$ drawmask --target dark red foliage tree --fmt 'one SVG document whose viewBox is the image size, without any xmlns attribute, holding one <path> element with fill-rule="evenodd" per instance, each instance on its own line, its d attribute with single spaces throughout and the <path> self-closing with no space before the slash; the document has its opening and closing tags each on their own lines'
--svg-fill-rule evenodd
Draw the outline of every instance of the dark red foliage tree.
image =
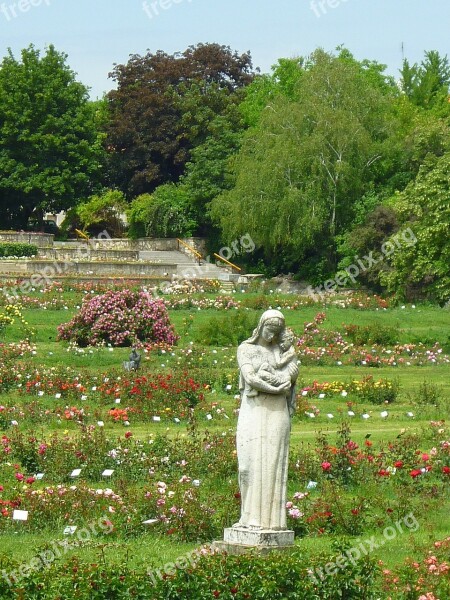
<svg viewBox="0 0 450 600">
<path fill-rule="evenodd" d="M 111 183 L 116 185 L 130 198 L 145 192 L 152 192 L 158 185 L 168 182 L 176 182 L 183 173 L 185 164 L 189 160 L 191 149 L 204 141 L 207 134 L 207 125 L 216 115 L 224 113 L 231 102 L 235 102 L 240 90 L 252 81 L 253 75 L 250 53 L 239 54 L 228 47 L 217 44 L 199 44 L 190 47 L 184 52 L 170 55 L 160 51 L 142 56 L 133 54 L 126 65 L 116 65 L 110 76 L 117 84 L 117 89 L 108 94 L 110 117 L 107 142 Z"/>
</svg>

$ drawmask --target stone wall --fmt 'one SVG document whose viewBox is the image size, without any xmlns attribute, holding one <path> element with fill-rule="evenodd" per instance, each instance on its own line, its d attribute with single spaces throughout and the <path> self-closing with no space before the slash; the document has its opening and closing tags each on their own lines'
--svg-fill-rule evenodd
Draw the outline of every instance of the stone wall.
<svg viewBox="0 0 450 600">
<path fill-rule="evenodd" d="M 160 239 L 142 238 L 137 240 L 123 239 L 92 239 L 88 241 L 72 240 L 68 242 L 53 242 L 54 235 L 29 232 L 0 232 L 0 241 L 8 241 L 32 243 L 38 246 L 38 258 L 25 260 L 0 260 L 0 274 L 8 274 L 47 279 L 67 275 L 81 276 L 90 275 L 107 278 L 111 276 L 125 277 L 144 276 L 157 276 L 170 279 L 173 275 L 184 276 L 190 266 L 185 259 L 171 261 L 163 256 L 157 264 L 139 261 L 139 251 L 181 251 L 192 260 L 193 277 L 202 277 L 207 265 L 202 270 L 194 263 L 195 255 L 175 239 Z M 200 238 L 189 238 L 183 241 L 205 256 L 205 241 Z"/>
<path fill-rule="evenodd" d="M 139 252 L 136 250 L 114 249 L 94 249 L 89 245 L 79 246 L 76 247 L 58 246 L 51 248 L 40 248 L 38 251 L 38 259 L 50 259 L 60 261 L 78 261 L 82 260 L 103 261 L 137 261 L 139 258 Z"/>
<path fill-rule="evenodd" d="M 72 245 L 79 247 L 85 245 L 89 246 L 93 249 L 133 250 L 137 251 L 141 250 L 154 251 L 174 251 L 179 250 L 191 254 L 182 244 L 179 244 L 176 238 L 141 238 L 134 240 L 126 238 L 109 238 L 101 239 L 93 238 L 85 242 L 78 240 L 70 240 L 63 244 Z M 37 232 L 0 231 L 0 241 L 28 243 L 33 244 L 41 248 L 53 246 L 54 238 L 54 234 L 49 234 Z M 190 238 L 184 238 L 183 241 L 194 248 L 203 255 L 205 252 L 205 239 L 192 237 Z M 60 241 L 54 245 L 62 245 Z"/>
<path fill-rule="evenodd" d="M 180 251 L 186 254 L 192 258 L 193 254 L 183 244 L 179 244 L 176 238 L 164 239 L 166 238 L 141 238 L 134 240 L 126 238 L 117 238 L 95 239 L 89 240 L 88 245 L 95 249 L 124 249 L 142 251 Z M 204 238 L 193 238 L 184 238 L 183 241 L 204 256 L 206 247 Z"/>
<path fill-rule="evenodd" d="M 51 247 L 53 244 L 54 235 L 50 234 L 35 232 L 26 232 L 4 231 L 0 231 L 0 242 L 21 243 L 25 243 L 32 244 L 40 248 L 47 247 Z"/>
<path fill-rule="evenodd" d="M 147 275 L 166 277 L 170 277 L 177 274 L 177 266 L 173 264 L 157 264 L 130 262 L 92 261 L 75 262 L 65 261 L 36 260 L 24 261 L 10 261 L 2 260 L 0 263 L 0 273 L 25 276 L 31 279 L 34 277 L 37 285 L 37 281 L 42 279 L 49 280 L 56 276 L 67 275 L 78 275 L 113 276 L 123 277 Z"/>
</svg>

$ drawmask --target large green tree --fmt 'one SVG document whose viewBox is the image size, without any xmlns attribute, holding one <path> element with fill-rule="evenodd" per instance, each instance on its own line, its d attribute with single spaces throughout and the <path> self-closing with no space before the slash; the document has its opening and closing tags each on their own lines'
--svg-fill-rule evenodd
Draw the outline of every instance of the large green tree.
<svg viewBox="0 0 450 600">
<path fill-rule="evenodd" d="M 390 290 L 402 298 L 426 297 L 444 303 L 450 299 L 450 151 L 439 157 L 431 155 L 424 161 L 415 180 L 391 199 L 390 204 L 397 214 L 400 225 L 400 232 L 409 230 L 413 233 L 405 236 L 409 243 L 403 243 L 401 235 L 390 241 L 394 250 L 391 259 L 391 266 L 380 273 L 381 282 Z"/>
<path fill-rule="evenodd" d="M 433 109 L 443 111 L 448 115 L 448 100 L 450 81 L 450 64 L 447 56 L 443 57 L 436 51 L 427 51 L 423 61 L 419 64 L 415 63 L 411 65 L 407 59 L 403 60 L 403 65 L 401 71 L 401 87 L 406 96 L 416 105 L 426 109 Z"/>
<path fill-rule="evenodd" d="M 281 96 L 293 100 L 298 100 L 299 89 L 298 83 L 304 71 L 304 65 L 305 61 L 303 57 L 289 58 L 280 58 L 275 65 L 273 65 L 270 74 L 257 75 L 254 80 L 245 90 L 245 97 L 243 101 L 240 105 L 240 109 L 246 124 L 250 126 L 256 126 L 264 112 L 270 109 L 271 104 L 275 98 Z"/>
<path fill-rule="evenodd" d="M 143 56 L 133 55 L 126 65 L 117 65 L 110 76 L 117 84 L 117 89 L 108 94 L 111 121 L 108 131 L 108 144 L 111 181 L 116 185 L 130 198 L 143 193 L 151 192 L 159 185 L 169 182 L 176 182 L 183 175 L 186 163 L 191 158 L 191 150 L 205 141 L 209 134 L 209 123 L 219 115 L 226 113 L 230 104 L 237 102 L 239 90 L 247 85 L 253 78 L 251 58 L 248 53 L 240 55 L 228 47 L 215 44 L 198 44 L 183 52 L 170 55 L 160 51 Z"/>
<path fill-rule="evenodd" d="M 0 65 L 0 214 L 3 228 L 24 228 L 32 212 L 38 216 L 45 211 L 56 211 L 66 209 L 74 205 L 79 197 L 85 197 L 92 192 L 98 179 L 104 154 L 102 148 L 103 140 L 97 126 L 102 112 L 98 104 L 89 102 L 87 88 L 77 81 L 73 72 L 66 63 L 67 56 L 50 45 L 43 56 L 32 45 L 22 51 L 20 60 L 16 59 L 10 50 Z"/>
<path fill-rule="evenodd" d="M 298 78 L 293 101 L 286 95 L 275 95 L 263 111 L 257 124 L 246 133 L 242 148 L 235 162 L 236 186 L 211 202 L 212 215 L 221 225 L 226 240 L 249 232 L 258 246 L 264 250 L 265 258 L 283 269 L 305 269 L 305 264 L 313 265 L 312 255 L 326 262 L 325 271 L 335 265 L 334 236 L 344 231 L 352 223 L 355 203 L 365 192 L 376 175 L 375 165 L 385 157 L 386 142 L 391 134 L 389 92 L 372 83 L 364 66 L 346 58 L 336 57 L 318 49 L 305 63 L 304 73 Z"/>
</svg>

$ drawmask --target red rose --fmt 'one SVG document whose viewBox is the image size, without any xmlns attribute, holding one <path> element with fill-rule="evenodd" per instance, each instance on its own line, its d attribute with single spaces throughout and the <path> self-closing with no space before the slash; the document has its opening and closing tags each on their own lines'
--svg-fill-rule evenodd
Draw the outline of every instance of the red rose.
<svg viewBox="0 0 450 600">
<path fill-rule="evenodd" d="M 394 465 L 395 468 L 402 468 L 403 466 L 403 461 L 401 460 L 399 460 L 395 462 Z"/>
<path fill-rule="evenodd" d="M 127 439 L 129 438 L 133 435 L 132 432 L 128 431 L 125 434 L 125 438 Z"/>
<path fill-rule="evenodd" d="M 321 466 L 324 472 L 329 472 L 332 466 L 330 462 L 325 461 L 321 463 Z"/>
<path fill-rule="evenodd" d="M 414 469 L 409 473 L 412 478 L 415 478 L 422 474 L 420 469 Z"/>
</svg>

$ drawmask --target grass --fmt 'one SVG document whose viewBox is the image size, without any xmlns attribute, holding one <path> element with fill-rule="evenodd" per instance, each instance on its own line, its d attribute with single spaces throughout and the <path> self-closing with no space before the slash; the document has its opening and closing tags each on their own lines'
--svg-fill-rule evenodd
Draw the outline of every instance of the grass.
<svg viewBox="0 0 450 600">
<path fill-rule="evenodd" d="M 432 420 L 448 419 L 450 415 L 450 364 L 437 366 L 383 367 L 372 369 L 348 366 L 301 366 L 299 385 L 308 385 L 315 381 L 348 381 L 369 374 L 377 378 L 397 380 L 400 387 L 400 395 L 396 402 L 387 407 L 368 404 L 352 404 L 357 417 L 349 418 L 347 401 L 340 397 L 312 401 L 321 411 L 316 420 L 297 416 L 293 420 L 291 445 L 293 452 L 306 443 L 314 444 L 318 430 L 328 433 L 333 443 L 339 423 L 350 422 L 353 439 L 361 445 L 369 435 L 371 441 L 387 443 L 409 433 L 416 433 L 420 445 L 421 430 Z M 325 329 L 342 331 L 342 324 L 388 326 L 398 329 L 398 343 L 422 343 L 430 346 L 437 342 L 448 352 L 450 348 L 450 311 L 428 306 L 409 307 L 370 311 L 330 307 L 326 309 Z M 68 345 L 57 341 L 57 325 L 72 318 L 75 309 L 47 310 L 31 309 L 24 311 L 25 320 L 36 330 L 37 355 L 32 359 L 39 367 L 65 366 L 100 375 L 111 368 L 122 369 L 122 361 L 126 360 L 130 350 L 126 348 L 103 348 L 81 354 L 68 349 Z M 107 560 L 123 555 L 130 564 L 161 566 L 195 548 L 198 544 L 185 544 L 157 537 L 149 530 L 147 534 L 105 542 L 94 539 L 71 551 L 89 561 Z M 448 534 L 450 523 L 448 498 L 433 498 L 432 494 L 413 500 L 412 505 L 419 516 L 420 528 L 414 535 L 399 535 L 373 553 L 390 567 L 400 564 L 406 556 L 417 555 L 424 545 Z M 38 549 L 53 540 L 61 539 L 62 531 L 44 530 L 39 533 L 22 533 L 19 523 L 15 532 L 1 535 L 1 550 L 22 561 L 34 556 Z M 223 315 L 211 310 L 172 310 L 169 315 L 177 331 L 181 333 L 180 347 L 186 347 L 194 338 L 195 332 L 213 316 Z M 217 385 L 213 396 L 231 414 L 231 419 L 200 422 L 200 428 L 218 431 L 236 429 L 236 419 L 232 414 L 236 404 L 233 397 L 236 389 L 229 393 Z M 186 435 L 185 424 L 139 423 L 132 426 L 134 436 L 146 440 L 150 434 Z M 302 331 L 304 323 L 312 320 L 318 311 L 318 307 L 305 307 L 295 311 L 284 310 L 287 324 L 296 331 Z M 209 348 L 204 349 L 208 366 L 214 349 L 223 362 L 222 369 L 236 379 L 235 349 Z M 430 382 L 440 387 L 442 398 L 441 406 L 421 405 L 418 391 L 423 382 Z M 330 549 L 333 536 L 326 535 L 296 540 L 311 555 Z M 21 424 L 20 427 L 44 434 L 53 431 L 77 431 L 76 424 L 54 421 L 50 424 Z M 143 373 L 165 370 L 162 364 L 177 363 L 168 357 L 154 356 L 143 363 Z M 0 403 L 21 405 L 25 398 L 12 391 L 0 399 Z M 4 337 L 5 342 L 17 341 L 22 335 L 17 325 L 8 328 Z M 105 422 L 106 436 L 123 435 L 123 426 Z M 361 486 L 357 494 L 375 498 L 384 490 Z M 359 540 L 374 535 L 378 542 L 383 541 L 382 531 L 371 528 Z M 372 417 L 365 421 L 359 415 L 365 411 Z M 55 401 L 48 397 L 45 401 L 50 409 Z M 385 409 L 390 414 L 383 419 L 380 414 Z M 67 295 L 73 306 L 75 295 Z M 356 493 L 354 489 L 345 493 L 350 497 Z M 186 322 L 193 322 L 187 330 Z M 413 411 L 414 417 L 406 416 Z"/>
<path fill-rule="evenodd" d="M 397 402 L 389 406 L 389 417 L 383 420 L 378 416 L 385 408 L 361 403 L 358 408 L 371 414 L 372 419 L 365 423 L 358 419 L 352 419 L 352 432 L 361 439 L 369 429 L 374 439 L 386 439 L 386 435 L 397 434 L 404 428 L 418 431 L 427 421 L 449 416 L 449 402 L 442 407 L 412 405 L 411 399 L 416 397 L 420 386 L 425 382 L 432 382 L 441 389 L 445 399 L 450 399 L 450 365 L 398 367 L 384 367 L 369 369 L 344 365 L 340 366 L 310 366 L 300 367 L 298 388 L 316 381 L 321 382 L 340 380 L 344 382 L 370 375 L 377 379 L 384 378 L 399 382 L 400 394 Z M 86 349 L 82 354 L 69 351 L 67 343 L 57 341 L 57 325 L 68 320 L 74 315 L 74 310 L 25 310 L 24 317 L 36 331 L 37 354 L 32 360 L 41 366 L 50 367 L 63 364 L 68 367 L 98 373 L 113 368 L 122 369 L 122 362 L 128 359 L 130 348 L 101 348 L 92 350 Z M 375 322 L 385 326 L 397 323 L 401 316 L 404 320 L 400 333 L 400 341 L 408 341 L 410 334 L 418 339 L 425 328 L 430 337 L 435 330 L 442 343 L 450 329 L 450 312 L 437 308 L 424 307 L 415 309 L 392 309 L 380 312 L 333 308 L 326 310 L 327 318 L 324 325 L 330 330 L 342 330 L 342 323 L 364 325 Z M 317 427 L 334 430 L 338 421 L 349 418 L 346 414 L 348 407 L 342 398 L 336 399 L 314 400 L 321 411 L 321 416 L 313 422 L 295 419 L 292 435 L 294 443 L 299 438 L 313 440 Z M 210 318 L 222 314 L 212 310 L 195 311 L 183 310 L 174 310 L 169 313 L 177 331 L 182 332 L 184 322 L 192 315 L 193 325 L 180 341 L 180 347 L 187 346 L 195 335 L 195 331 Z M 300 332 L 304 323 L 313 319 L 318 310 L 309 307 L 298 311 L 285 311 L 287 325 Z M 237 368 L 234 348 L 226 349 L 217 348 L 218 355 L 223 356 L 226 369 L 237 382 Z M 227 394 L 221 389 L 216 389 L 216 398 L 230 413 L 236 405 L 232 394 Z M 156 356 L 143 365 L 152 371 L 166 369 L 170 359 Z M 14 341 L 21 333 L 16 327 L 10 327 L 5 337 L 5 342 Z M 153 433 L 167 431 L 167 425 L 155 423 L 150 425 Z M 149 426 L 138 425 L 133 428 L 137 435 L 146 435 Z M 24 399 L 13 393 L 8 398 L 9 403 L 20 402 Z M 210 422 L 207 427 L 220 429 L 224 424 Z M 179 426 L 170 425 L 169 429 L 173 433 L 179 432 Z M 335 416 L 333 421 L 325 417 L 329 412 Z M 207 354 L 214 352 L 215 348 L 205 348 Z M 409 411 L 415 412 L 413 418 L 406 416 Z M 114 431 L 114 426 L 107 426 L 107 431 Z M 50 408 L 53 404 L 52 400 L 48 400 Z"/>
</svg>

